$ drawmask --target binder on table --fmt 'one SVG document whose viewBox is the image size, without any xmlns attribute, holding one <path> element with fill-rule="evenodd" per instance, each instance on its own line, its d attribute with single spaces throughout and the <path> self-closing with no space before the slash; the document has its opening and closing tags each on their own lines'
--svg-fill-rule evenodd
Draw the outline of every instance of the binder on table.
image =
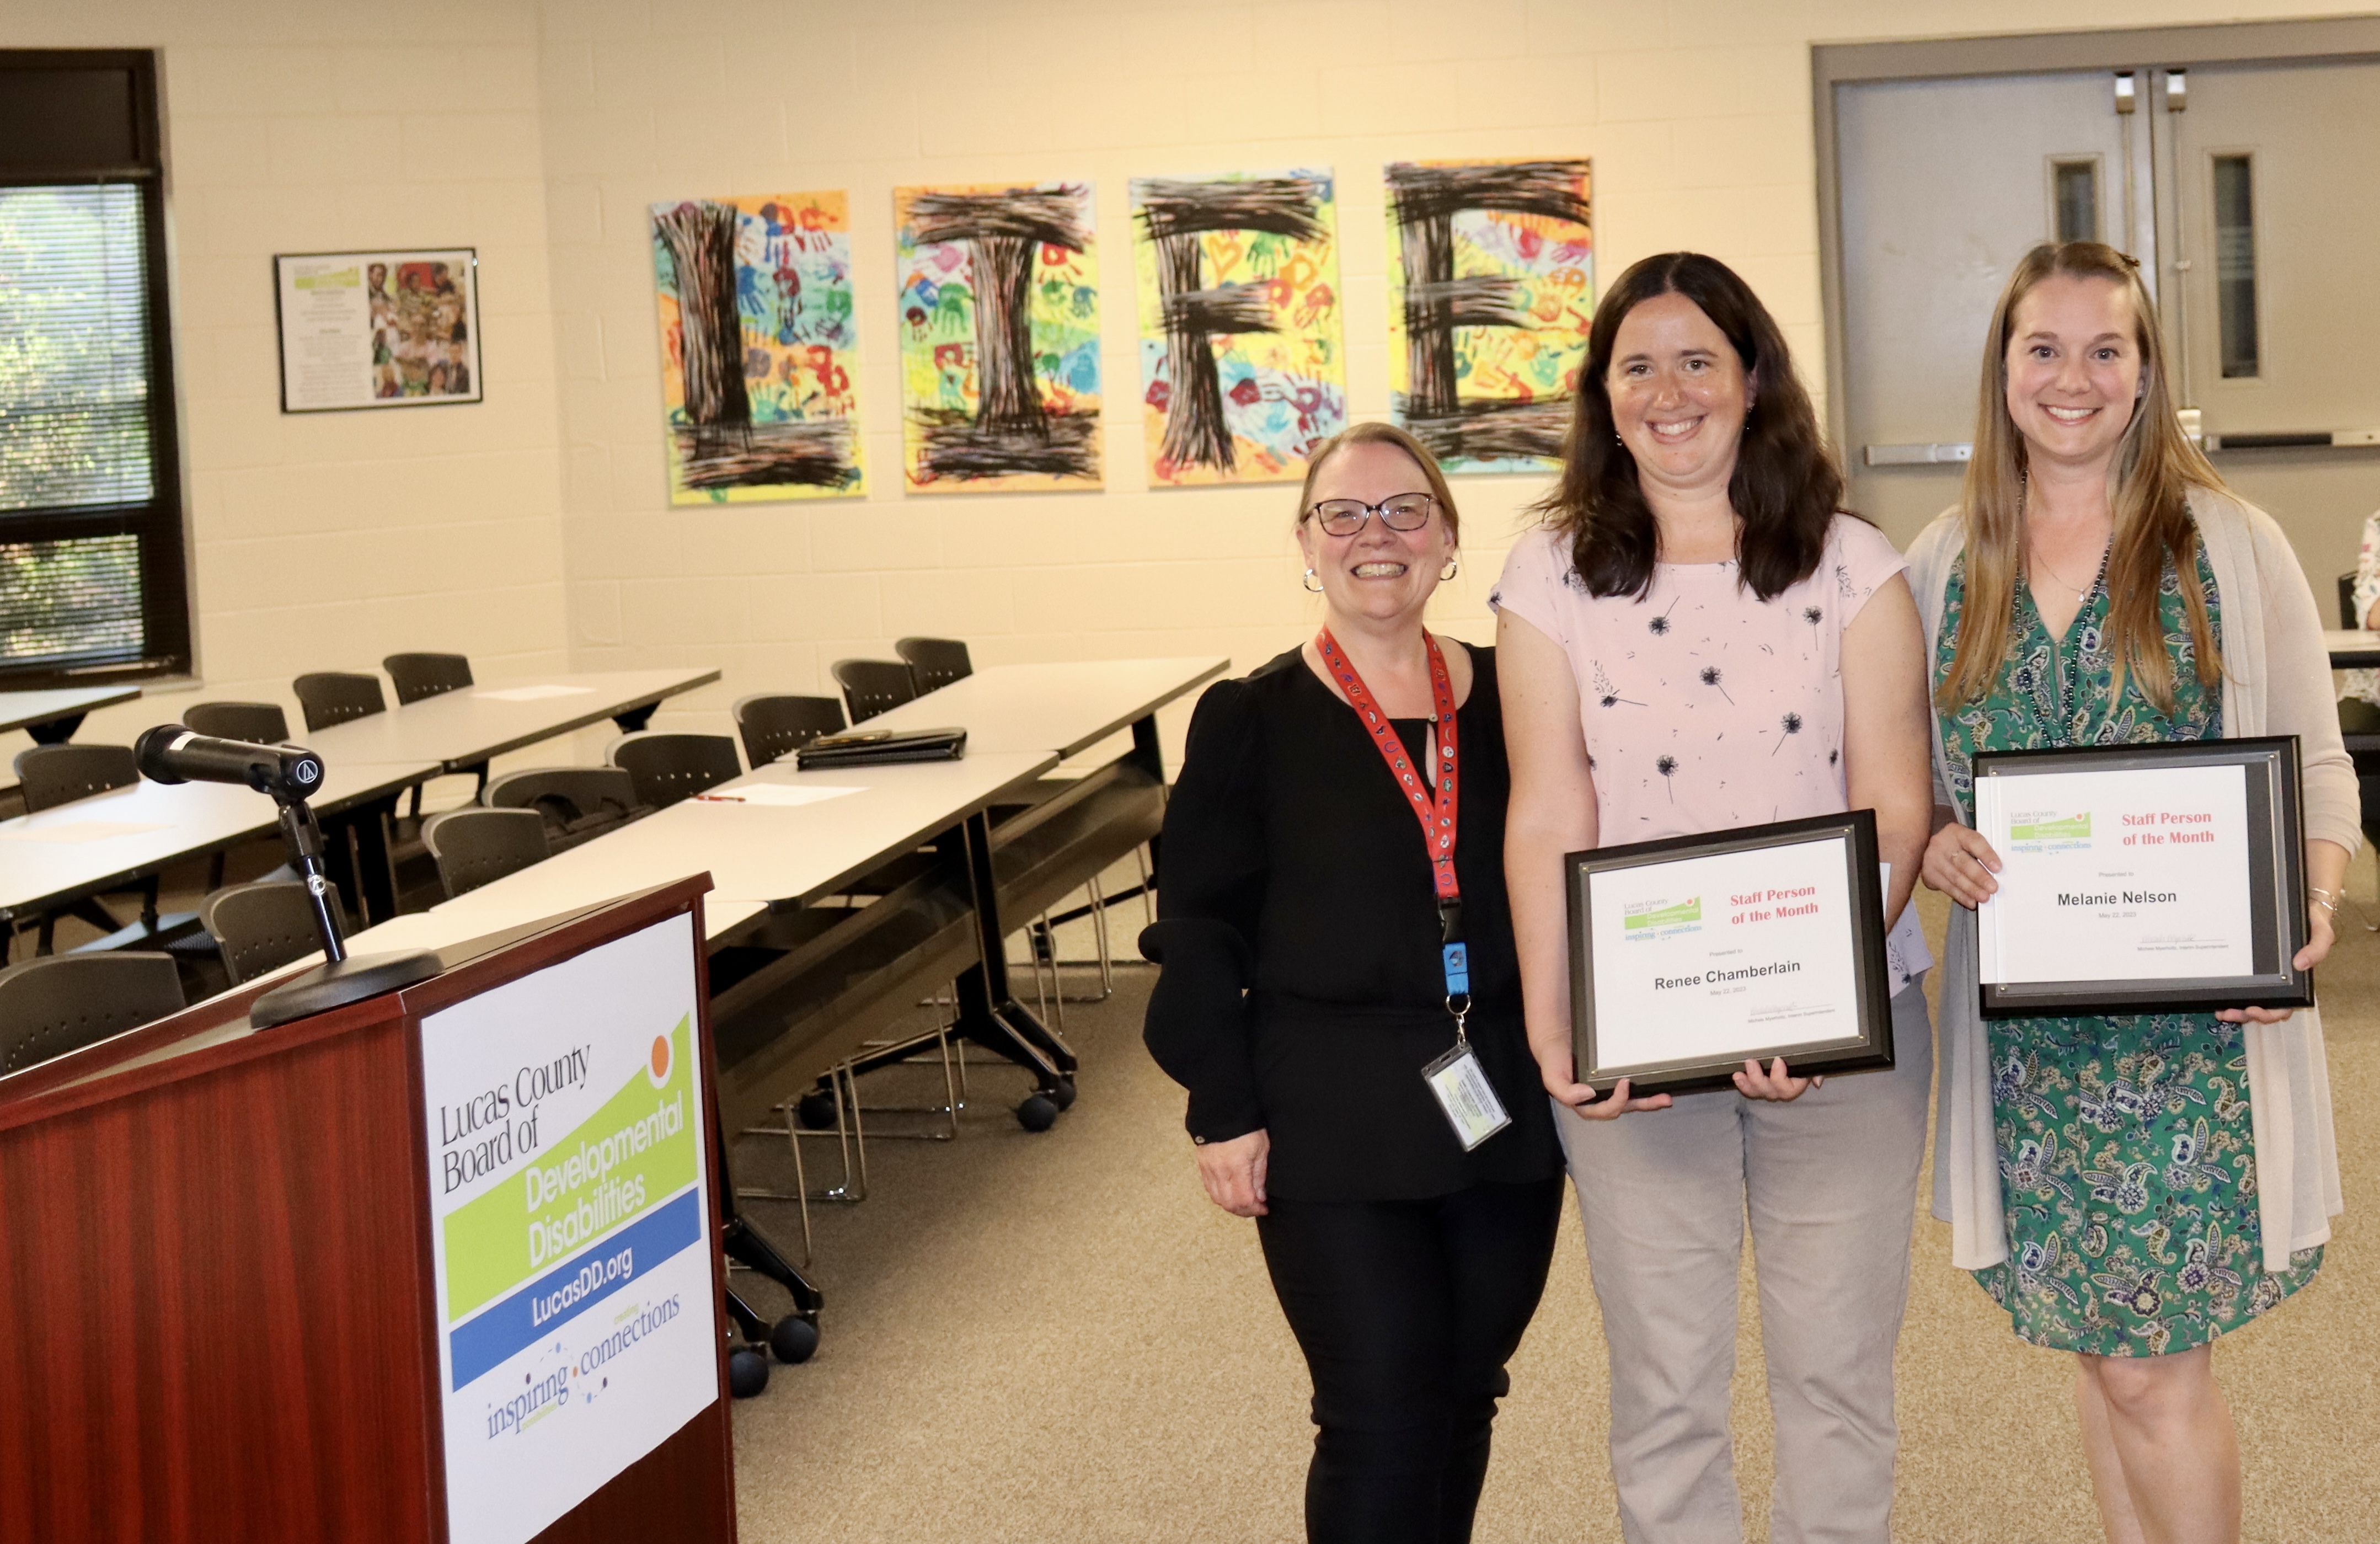
<svg viewBox="0 0 2380 1544">
<path fill-rule="evenodd" d="M 803 770 L 963 759 L 967 734 L 964 727 L 937 727 L 905 730 L 880 729 L 855 729 L 819 737 L 796 751 L 796 765 Z"/>
</svg>

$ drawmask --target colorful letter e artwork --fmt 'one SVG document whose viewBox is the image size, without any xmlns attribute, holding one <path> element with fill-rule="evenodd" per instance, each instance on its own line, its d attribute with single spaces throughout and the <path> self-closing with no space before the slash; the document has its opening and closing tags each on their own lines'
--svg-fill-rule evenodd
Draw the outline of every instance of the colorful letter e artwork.
<svg viewBox="0 0 2380 1544">
<path fill-rule="evenodd" d="M 652 213 L 673 503 L 680 505 L 856 495 L 864 492 L 857 424 L 856 355 L 846 194 L 832 191 L 656 204 Z"/>
<path fill-rule="evenodd" d="M 1161 485 L 1300 480 L 1312 449 L 1346 424 L 1334 181 L 1329 170 L 1297 170 L 1187 180 L 1144 178 L 1132 180 L 1144 409 L 1152 480 Z"/>
<path fill-rule="evenodd" d="M 1397 163 L 1387 167 L 1390 274 L 1389 314 L 1391 398 L 1396 420 L 1415 434 L 1450 471 L 1520 471 L 1558 468 L 1595 303 L 1589 164 L 1585 160 Z"/>
</svg>

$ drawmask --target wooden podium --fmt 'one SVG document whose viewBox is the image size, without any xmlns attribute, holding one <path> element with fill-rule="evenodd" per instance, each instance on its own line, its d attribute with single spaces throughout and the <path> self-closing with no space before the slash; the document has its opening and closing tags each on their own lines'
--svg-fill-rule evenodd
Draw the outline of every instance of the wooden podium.
<svg viewBox="0 0 2380 1544">
<path fill-rule="evenodd" d="M 735 1523 L 722 1322 L 720 1182 L 700 908 L 706 875 L 441 951 L 443 973 L 423 983 L 258 1033 L 244 1016 L 267 982 L 0 1081 L 0 1541 L 177 1541 L 660 1540 L 733 1541 Z M 534 1039 L 541 1025 L 567 1029 L 570 1051 L 529 1056 L 501 1100 L 425 1102 L 425 1077 Z M 643 1069 L 611 1057 L 610 1099 L 565 1135 L 559 1123 L 601 1094 L 607 1044 L 650 1046 Z M 504 1168 L 475 1124 L 501 1103 L 524 1138 Z M 674 1005 L 689 982 L 691 1010 L 656 1030 L 651 1003 Z M 537 1342 L 504 1359 L 514 1318 Z M 504 1250 L 519 1250 L 535 1280 L 507 1278 Z M 475 1129 L 440 1149 L 440 1122 Z"/>
</svg>

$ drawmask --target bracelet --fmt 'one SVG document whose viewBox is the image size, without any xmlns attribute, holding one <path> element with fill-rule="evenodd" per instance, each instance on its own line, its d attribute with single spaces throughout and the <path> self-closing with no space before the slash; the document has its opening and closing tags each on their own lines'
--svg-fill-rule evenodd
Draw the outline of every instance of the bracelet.
<svg viewBox="0 0 2380 1544">
<path fill-rule="evenodd" d="M 2321 887 L 2308 886 L 2310 894 L 2313 898 L 2314 904 L 2322 906 L 2334 917 L 2338 910 L 2340 897 L 2333 893 Z"/>
</svg>

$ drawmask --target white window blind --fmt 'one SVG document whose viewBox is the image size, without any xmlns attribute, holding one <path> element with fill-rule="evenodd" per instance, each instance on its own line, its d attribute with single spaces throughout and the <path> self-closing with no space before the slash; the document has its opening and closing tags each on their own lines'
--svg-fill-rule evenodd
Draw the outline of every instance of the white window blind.
<svg viewBox="0 0 2380 1544">
<path fill-rule="evenodd" d="M 142 660 L 146 649 L 140 538 L 121 532 L 11 541 L 12 529 L 40 516 L 141 508 L 153 499 L 156 459 L 152 443 L 149 293 L 141 188 L 129 182 L 0 188 L 0 667 L 71 669 Z"/>
</svg>

